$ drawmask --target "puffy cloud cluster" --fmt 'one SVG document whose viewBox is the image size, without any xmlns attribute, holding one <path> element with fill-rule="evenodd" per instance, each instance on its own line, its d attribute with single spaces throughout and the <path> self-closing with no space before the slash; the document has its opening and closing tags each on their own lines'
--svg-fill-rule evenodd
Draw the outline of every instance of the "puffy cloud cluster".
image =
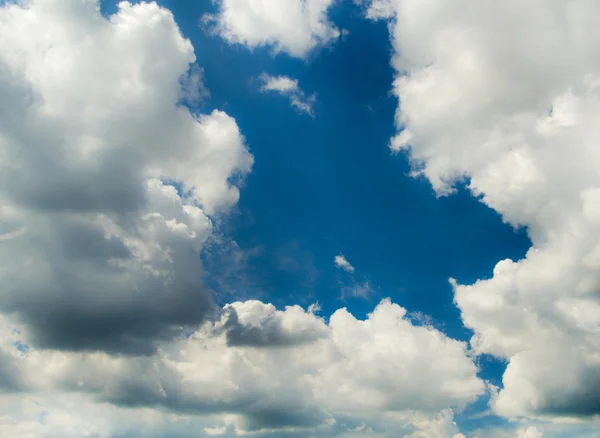
<svg viewBox="0 0 600 438">
<path fill-rule="evenodd" d="M 494 404 L 496 411 L 507 416 L 535 415 L 588 416 L 600 414 L 600 276 L 600 149 L 596 146 L 600 133 L 600 75 L 599 29 L 592 18 L 600 12 L 600 4 L 584 0 L 482 2 L 470 0 L 449 3 L 439 0 L 374 0 L 369 3 L 368 16 L 388 19 L 395 52 L 392 62 L 398 73 L 393 89 L 400 102 L 396 118 L 399 134 L 390 141 L 393 151 L 408 149 L 416 174 L 427 177 L 439 195 L 451 193 L 454 182 L 467 179 L 469 189 L 509 223 L 526 227 L 533 244 L 523 261 L 502 260 L 496 266 L 492 278 L 469 285 L 455 285 L 455 298 L 465 324 L 475 332 L 471 343 L 476 352 L 492 354 L 508 361 L 502 388 Z"/>
<path fill-rule="evenodd" d="M 276 0 L 217 0 L 218 13 L 206 15 L 202 19 L 214 31 L 230 43 L 244 44 L 250 48 L 265 46 L 272 48 L 275 53 L 285 52 L 294 57 L 303 58 L 316 48 L 329 44 L 339 38 L 341 32 L 328 20 L 328 11 L 336 0 L 288 0 L 284 1 Z"/>
<path fill-rule="evenodd" d="M 240 432 L 296 431 L 311 429 L 332 431 L 336 427 L 353 424 L 374 428 L 393 423 L 398 431 L 413 424 L 420 430 L 431 426 L 426 419 L 449 406 L 461 408 L 475 400 L 485 389 L 484 383 L 476 376 L 477 368 L 466 353 L 465 344 L 448 338 L 431 327 L 412 325 L 404 309 L 385 300 L 362 322 L 343 309 L 336 311 L 327 322 L 310 312 L 293 305 L 281 311 L 255 300 L 227 305 L 220 320 L 214 323 L 206 323 L 189 336 L 181 336 L 176 342 L 163 342 L 157 354 L 143 357 L 116 356 L 101 352 L 91 353 L 33 349 L 20 353 L 10 345 L 15 339 L 26 345 L 30 342 L 25 327 L 9 336 L 2 351 L 12 355 L 12 375 L 24 383 L 22 389 L 37 393 L 65 394 L 68 399 L 87 393 L 90 402 L 140 409 L 156 408 L 180 415 L 220 416 L 222 424 Z M 433 425 L 446 422 L 452 415 L 446 411 Z M 3 334 L 8 334 L 11 324 L 3 325 Z M 399 414 L 404 423 L 392 419 Z"/>
<path fill-rule="evenodd" d="M 453 420 L 453 412 L 450 410 L 444 410 L 435 418 L 431 420 L 425 420 L 416 422 L 417 430 L 411 434 L 406 436 L 405 438 L 466 438 L 463 434 L 459 432 L 457 425 Z"/>
</svg>

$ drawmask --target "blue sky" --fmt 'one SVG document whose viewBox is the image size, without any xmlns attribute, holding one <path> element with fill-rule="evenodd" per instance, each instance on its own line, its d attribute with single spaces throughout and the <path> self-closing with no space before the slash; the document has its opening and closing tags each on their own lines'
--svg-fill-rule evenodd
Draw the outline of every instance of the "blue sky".
<svg viewBox="0 0 600 438">
<path fill-rule="evenodd" d="M 410 165 L 405 154 L 392 154 L 388 147 L 389 138 L 393 135 L 396 100 L 390 91 L 394 73 L 389 64 L 392 49 L 386 23 L 366 21 L 357 6 L 347 2 L 333 7 L 330 16 L 337 25 L 349 31 L 349 35 L 330 48 L 322 49 L 303 61 L 281 54 L 273 57 L 270 48 L 248 49 L 242 46 L 231 45 L 202 31 L 193 18 L 215 10 L 209 1 L 195 5 L 166 3 L 184 33 L 194 45 L 198 59 L 204 59 L 205 83 L 212 95 L 200 105 L 202 109 L 225 108 L 236 119 L 256 159 L 252 173 L 246 179 L 238 207 L 222 224 L 223 232 L 238 244 L 242 252 L 249 253 L 244 274 L 252 287 L 247 293 L 248 284 L 238 284 L 235 291 L 221 290 L 225 294 L 249 294 L 282 306 L 300 303 L 306 306 L 318 300 L 327 315 L 341 306 L 348 306 L 354 314 L 364 316 L 384 297 L 389 297 L 410 310 L 431 316 L 451 337 L 468 340 L 470 332 L 464 329 L 454 304 L 449 278 L 453 277 L 466 284 L 491 276 L 494 265 L 503 258 L 521 259 L 531 244 L 526 233 L 503 223 L 501 216 L 478 201 L 460 185 L 456 194 L 438 199 L 426 179 L 409 177 Z M 254 80 L 263 72 L 297 78 L 303 89 L 318 96 L 314 120 L 289 106 L 286 97 L 261 94 Z M 374 290 L 366 297 L 341 300 L 342 287 L 351 285 L 350 276 L 336 268 L 332 261 L 337 254 L 343 254 L 356 268 L 357 281 L 368 281 Z M 207 276 L 218 276 L 220 266 L 216 266 Z M 298 261 L 289 267 L 283 259 Z"/>
<path fill-rule="evenodd" d="M 479 202 L 463 189 L 453 196 L 437 199 L 428 182 L 408 176 L 410 167 L 404 154 L 392 155 L 387 145 L 394 131 L 393 120 L 396 101 L 389 88 L 394 74 L 389 65 L 391 47 L 385 23 L 365 21 L 356 5 L 349 3 L 336 6 L 330 15 L 337 24 L 350 32 L 343 42 L 314 54 L 307 60 L 297 60 L 283 54 L 273 57 L 268 48 L 248 49 L 230 45 L 203 32 L 191 18 L 214 10 L 214 5 L 201 3 L 191 10 L 187 4 L 169 5 L 184 34 L 192 40 L 198 59 L 204 59 L 205 82 L 212 96 L 201 104 L 201 109 L 226 108 L 238 123 L 256 159 L 252 174 L 247 177 L 237 209 L 227 220 L 223 230 L 245 250 L 261 247 L 262 253 L 251 258 L 250 269 L 265 281 L 259 288 L 268 290 L 268 299 L 284 304 L 316 300 L 333 309 L 339 306 L 339 283 L 344 277 L 331 262 L 336 254 L 343 253 L 377 289 L 377 294 L 367 303 L 348 303 L 363 313 L 384 295 L 402 301 L 408 308 L 421 311 L 453 325 L 457 315 L 450 309 L 452 298 L 448 279 L 451 275 L 466 284 L 488 276 L 499 259 L 523 257 L 530 244 L 524 232 L 516 232 L 502 221 L 499 215 Z M 286 97 L 261 94 L 253 81 L 263 72 L 297 78 L 303 89 L 318 96 L 314 120 L 289 107 Z M 295 258 L 304 257 L 311 266 L 296 273 L 278 269 L 278 255 Z M 313 268 L 318 276 L 307 289 L 303 284 Z"/>
<path fill-rule="evenodd" d="M 0 437 L 202 437 L 206 436 L 472 438 L 597 437 L 600 386 L 599 337 L 600 196 L 595 118 L 600 112 L 597 66 L 596 28 L 587 19 L 599 8 L 584 1 L 490 5 L 464 0 L 452 7 L 445 0 L 306 0 L 161 0 L 156 3 L 34 0 L 29 4 L 1 3 L 0 14 L 0 107 L 0 152 L 7 164 L 1 166 L 0 257 L 5 288 L 0 298 L 0 416 Z"/>
</svg>

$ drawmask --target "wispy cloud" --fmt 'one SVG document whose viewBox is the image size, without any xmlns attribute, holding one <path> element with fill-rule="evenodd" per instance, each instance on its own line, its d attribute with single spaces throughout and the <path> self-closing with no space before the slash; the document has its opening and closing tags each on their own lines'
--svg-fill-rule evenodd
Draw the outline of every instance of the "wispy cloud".
<svg viewBox="0 0 600 438">
<path fill-rule="evenodd" d="M 334 263 L 336 267 L 350 274 L 351 284 L 342 286 L 341 289 L 341 298 L 344 299 L 347 297 L 359 297 L 366 298 L 373 292 L 373 288 L 370 282 L 366 279 L 359 280 L 355 274 L 355 268 L 346 258 L 342 253 L 334 257 Z"/>
<path fill-rule="evenodd" d="M 369 296 L 374 291 L 369 281 L 365 281 L 361 283 L 357 282 L 353 279 L 353 284 L 350 286 L 345 286 L 341 288 L 342 294 L 342 299 L 349 297 L 356 297 L 365 298 Z"/>
<path fill-rule="evenodd" d="M 284 75 L 276 76 L 272 76 L 264 73 L 258 78 L 262 82 L 261 91 L 264 92 L 275 92 L 287 96 L 290 101 L 290 105 L 299 111 L 314 117 L 313 107 L 316 102 L 316 94 L 306 95 L 304 91 L 300 88 L 297 80 Z"/>
</svg>

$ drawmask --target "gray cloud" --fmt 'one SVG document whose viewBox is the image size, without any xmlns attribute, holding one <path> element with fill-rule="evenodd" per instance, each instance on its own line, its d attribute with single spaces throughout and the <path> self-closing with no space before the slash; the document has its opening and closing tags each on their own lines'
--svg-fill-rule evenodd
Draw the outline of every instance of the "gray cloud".
<svg viewBox="0 0 600 438">
<path fill-rule="evenodd" d="M 14 392 L 26 389 L 26 385 L 22 378 L 21 372 L 19 368 L 19 363 L 10 355 L 0 349 L 0 393 L 10 392 Z"/>
<path fill-rule="evenodd" d="M 241 322 L 235 307 L 228 306 L 224 311 L 224 315 L 221 328 L 225 331 L 228 346 L 260 347 L 271 348 L 300 346 L 298 345 L 309 344 L 328 336 L 323 327 L 316 324 L 304 328 L 304 329 L 291 331 L 283 327 L 281 314 L 273 312 L 262 319 L 259 325 L 246 324 Z"/>
<path fill-rule="evenodd" d="M 41 1 L 22 6 L 9 4 L 0 9 L 0 262 L 0 310 L 16 315 L 29 327 L 31 344 L 37 347 L 77 351 L 103 350 L 111 353 L 152 354 L 158 343 L 181 333 L 183 327 L 197 326 L 215 313 L 211 291 L 201 283 L 202 270 L 199 253 L 213 226 L 206 215 L 222 213 L 238 201 L 239 191 L 229 181 L 250 171 L 253 160 L 233 119 L 218 110 L 208 115 L 193 115 L 178 101 L 200 97 L 202 78 L 190 42 L 182 37 L 170 13 L 154 4 L 132 5 L 124 3 L 110 21 L 102 18 L 94 2 L 69 2 L 62 7 Z M 186 193 L 185 197 L 165 181 L 174 181 Z M 39 12 L 27 15 L 27 7 Z M 63 30 L 57 33 L 47 30 L 55 27 Z"/>
</svg>

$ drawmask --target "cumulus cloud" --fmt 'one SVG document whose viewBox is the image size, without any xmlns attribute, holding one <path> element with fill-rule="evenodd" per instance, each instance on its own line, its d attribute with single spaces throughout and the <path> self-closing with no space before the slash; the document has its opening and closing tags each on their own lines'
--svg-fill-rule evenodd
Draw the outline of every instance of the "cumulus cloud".
<svg viewBox="0 0 600 438">
<path fill-rule="evenodd" d="M 16 358 L 22 378 L 30 392 L 64 394 L 66 398 L 86 396 L 90 403 L 103 403 L 140 410 L 157 407 L 178 414 L 210 418 L 218 415 L 236 430 L 243 432 L 311 430 L 330 429 L 341 421 L 381 428 L 381 424 L 392 424 L 386 416 L 399 414 L 404 421 L 396 421 L 393 433 L 411 427 L 424 428 L 426 420 L 449 406 L 460 409 L 475 400 L 484 390 L 484 383 L 476 376 L 477 368 L 467 354 L 465 344 L 448 338 L 433 328 L 412 325 L 403 308 L 385 300 L 364 320 L 358 320 L 345 309 L 336 310 L 327 323 L 313 313 L 294 306 L 278 312 L 273 306 L 255 301 L 233 303 L 224 310 L 235 308 L 239 326 L 254 328 L 248 334 L 232 336 L 230 313 L 225 311 L 219 321 L 205 324 L 189 336 L 181 336 L 176 342 L 163 342 L 158 354 L 143 357 L 113 356 L 103 352 L 90 353 L 32 349 Z M 15 337 L 25 344 L 30 341 L 24 327 Z M 5 331 L 14 323 L 4 325 Z"/>
<path fill-rule="evenodd" d="M 244 303 L 235 303 L 226 305 L 224 309 L 224 315 L 221 327 L 225 330 L 227 343 L 229 346 L 278 347 L 292 346 L 312 343 L 319 339 L 327 336 L 326 327 L 323 321 L 313 315 L 312 311 L 306 312 L 298 306 L 290 306 L 284 311 L 279 311 L 271 304 L 267 305 L 259 301 L 251 301 Z M 310 310 L 314 310 L 313 306 Z"/>
<path fill-rule="evenodd" d="M 450 410 L 445 410 L 435 417 L 436 418 L 422 420 L 415 422 L 417 429 L 416 431 L 409 435 L 405 436 L 405 438 L 466 438 L 463 434 L 459 432 L 457 425 L 453 420 L 453 412 Z"/>
<path fill-rule="evenodd" d="M 6 3 L 0 9 L 0 232 L 1 311 L 17 314 L 29 327 L 34 346 L 72 350 L 99 350 L 137 354 L 152 354 L 156 342 L 180 334 L 182 326 L 196 326 L 217 310 L 207 289 L 202 285 L 199 252 L 213 228 L 207 214 L 218 214 L 236 203 L 240 192 L 229 181 L 250 171 L 253 160 L 234 120 L 222 111 L 195 115 L 180 105 L 181 81 L 195 59 L 191 43 L 182 36 L 170 12 L 154 4 L 120 3 L 118 13 L 105 20 L 95 2 L 41 0 L 18 4 Z"/>
<path fill-rule="evenodd" d="M 291 56 L 301 58 L 305 57 L 314 49 L 328 44 L 340 38 L 340 31 L 328 20 L 328 10 L 334 4 L 336 0 L 261 0 L 248 2 L 247 0 L 217 0 L 218 13 L 203 16 L 203 22 L 223 38 L 230 43 L 244 44 L 250 48 L 264 46 L 272 48 L 275 53 L 285 52 Z"/>
<path fill-rule="evenodd" d="M 290 101 L 290 105 L 298 110 L 311 116 L 314 116 L 313 107 L 316 101 L 316 94 L 306 96 L 303 90 L 300 88 L 296 79 L 292 79 L 283 75 L 277 76 L 273 76 L 263 73 L 259 78 L 262 83 L 261 90 L 263 92 L 276 92 L 288 97 Z"/>
<path fill-rule="evenodd" d="M 334 262 L 335 266 L 346 271 L 347 272 L 352 273 L 356 270 L 355 269 L 348 261 L 345 257 L 346 256 L 339 254 L 341 255 L 336 255 L 334 258 Z"/>
<path fill-rule="evenodd" d="M 591 18 L 600 13 L 600 4 L 583 0 L 485 3 L 469 0 L 456 2 L 405 0 L 374 0 L 369 2 L 368 17 L 388 19 L 395 53 L 392 63 L 398 73 L 393 89 L 400 102 L 396 116 L 398 133 L 389 144 L 394 151 L 408 150 L 416 174 L 425 176 L 439 195 L 451 194 L 455 182 L 466 180 L 471 191 L 509 223 L 527 227 L 533 246 L 522 261 L 504 260 L 496 265 L 492 278 L 469 285 L 454 284 L 456 301 L 465 324 L 475 332 L 471 343 L 476 352 L 492 354 L 508 361 L 502 388 L 494 403 L 495 411 L 507 416 L 534 415 L 587 416 L 600 414 L 600 360 L 597 353 L 600 347 L 600 276 L 598 272 L 600 248 L 600 155 L 596 146 L 600 131 L 600 78 L 596 73 L 600 66 L 599 29 Z"/>
</svg>

